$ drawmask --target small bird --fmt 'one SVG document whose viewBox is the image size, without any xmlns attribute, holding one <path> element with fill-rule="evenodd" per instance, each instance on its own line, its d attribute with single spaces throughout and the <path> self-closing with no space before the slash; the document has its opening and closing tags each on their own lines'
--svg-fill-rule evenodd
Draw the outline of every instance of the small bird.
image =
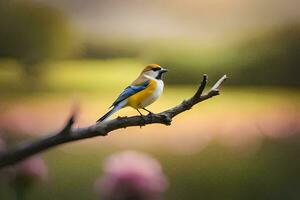
<svg viewBox="0 0 300 200">
<path fill-rule="evenodd" d="M 124 89 L 124 90 L 119 96 L 113 103 L 110 107 L 112 109 L 99 119 L 98 118 L 97 122 L 101 122 L 107 119 L 113 114 L 119 110 L 125 107 L 129 106 L 137 110 L 141 116 L 143 116 L 139 109 L 142 109 L 146 111 L 150 114 L 153 113 L 144 107 L 146 107 L 151 104 L 159 98 L 163 91 L 164 84 L 162 80 L 162 76 L 167 70 L 157 64 L 151 64 L 146 66 L 137 79 L 133 81 L 131 85 Z"/>
</svg>

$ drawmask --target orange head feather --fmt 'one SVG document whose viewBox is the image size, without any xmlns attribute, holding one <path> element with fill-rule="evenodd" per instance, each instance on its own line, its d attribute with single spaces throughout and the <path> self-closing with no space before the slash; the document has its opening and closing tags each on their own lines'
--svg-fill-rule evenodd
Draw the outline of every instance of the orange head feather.
<svg viewBox="0 0 300 200">
<path fill-rule="evenodd" d="M 157 64 L 150 64 L 146 66 L 142 72 L 143 73 L 149 71 L 150 71 L 157 68 L 161 69 L 161 66 Z"/>
</svg>

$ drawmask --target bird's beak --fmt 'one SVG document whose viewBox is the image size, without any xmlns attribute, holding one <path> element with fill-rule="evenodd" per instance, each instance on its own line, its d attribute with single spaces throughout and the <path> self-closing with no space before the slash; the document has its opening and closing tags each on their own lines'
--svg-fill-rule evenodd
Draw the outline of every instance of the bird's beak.
<svg viewBox="0 0 300 200">
<path fill-rule="evenodd" d="M 164 73 L 168 72 L 168 70 L 163 68 L 160 70 L 160 73 Z"/>
</svg>

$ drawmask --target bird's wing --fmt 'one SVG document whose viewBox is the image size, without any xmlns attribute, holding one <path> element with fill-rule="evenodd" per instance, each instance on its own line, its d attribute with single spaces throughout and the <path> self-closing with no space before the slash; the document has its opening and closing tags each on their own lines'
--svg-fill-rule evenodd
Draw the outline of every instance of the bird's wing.
<svg viewBox="0 0 300 200">
<path fill-rule="evenodd" d="M 148 80 L 145 81 L 137 85 L 131 85 L 124 89 L 124 90 L 114 102 L 110 107 L 116 106 L 118 104 L 122 101 L 135 94 L 138 93 L 138 92 L 143 90 L 149 85 L 150 81 Z"/>
</svg>

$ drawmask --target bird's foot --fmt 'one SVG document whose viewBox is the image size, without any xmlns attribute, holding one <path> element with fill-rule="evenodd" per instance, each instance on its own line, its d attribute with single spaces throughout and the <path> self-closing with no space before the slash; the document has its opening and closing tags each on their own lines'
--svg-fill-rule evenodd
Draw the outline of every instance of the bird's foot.
<svg viewBox="0 0 300 200">
<path fill-rule="evenodd" d="M 152 112 L 147 112 L 149 113 L 146 115 L 150 116 L 155 114 Z"/>
<path fill-rule="evenodd" d="M 154 113 L 149 110 L 145 108 L 141 108 L 149 113 L 147 114 L 149 115 L 154 115 Z"/>
</svg>

